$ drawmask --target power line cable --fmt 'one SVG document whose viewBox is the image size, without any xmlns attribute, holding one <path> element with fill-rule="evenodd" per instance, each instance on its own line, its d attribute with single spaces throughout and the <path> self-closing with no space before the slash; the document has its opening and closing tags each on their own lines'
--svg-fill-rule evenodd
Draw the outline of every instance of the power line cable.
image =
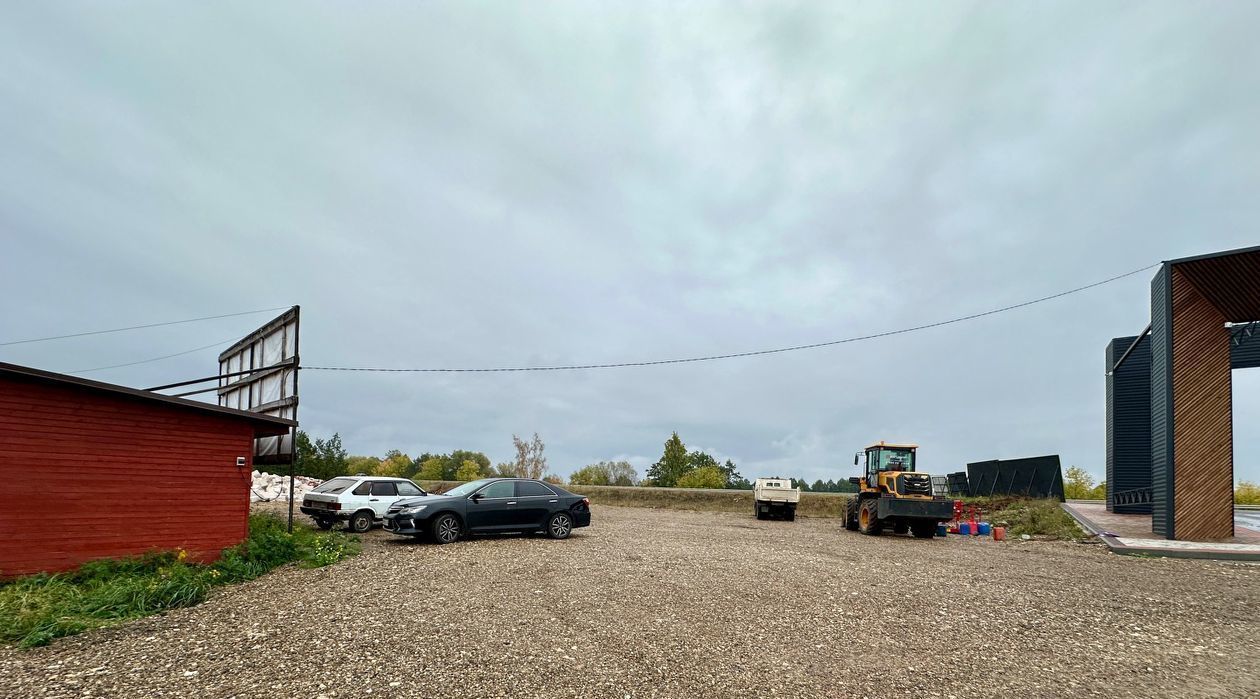
<svg viewBox="0 0 1260 699">
<path fill-rule="evenodd" d="M 227 343 L 235 341 L 238 337 L 234 337 L 200 347 L 175 353 L 152 358 L 148 359 L 113 365 L 86 369 L 82 369 L 66 372 L 70 374 L 82 374 L 118 368 L 133 366 L 162 360 L 185 355 L 212 348 L 221 346 Z"/>
<path fill-rule="evenodd" d="M 196 322 L 217 319 L 241 316 L 287 309 L 292 306 L 279 307 L 260 309 L 249 311 L 203 317 L 139 325 L 112 329 L 83 332 L 38 338 L 0 342 L 0 346 L 7 346 L 87 336 L 113 333 Z"/>
<path fill-rule="evenodd" d="M 371 367 L 303 366 L 301 369 L 326 371 L 409 373 L 479 373 L 504 372 L 556 371 L 637 367 L 701 362 L 790 352 L 844 344 L 914 332 L 962 322 L 1021 308 L 1067 296 L 1123 279 L 1157 267 L 1163 263 L 1156 263 L 1151 265 L 1093 283 L 1035 299 L 986 311 L 921 325 L 877 333 L 815 343 L 752 351 L 684 358 L 643 361 L 528 367 L 450 368 L 391 368 Z"/>
</svg>

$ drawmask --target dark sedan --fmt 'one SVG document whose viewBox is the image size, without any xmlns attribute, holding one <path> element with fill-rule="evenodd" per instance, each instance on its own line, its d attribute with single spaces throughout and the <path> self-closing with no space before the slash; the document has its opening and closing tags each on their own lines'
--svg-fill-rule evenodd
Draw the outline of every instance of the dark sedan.
<svg viewBox="0 0 1260 699">
<path fill-rule="evenodd" d="M 572 493 L 554 484 L 532 479 L 497 478 L 472 481 L 458 486 L 443 494 L 429 494 L 392 503 L 383 520 L 385 530 L 400 535 L 418 537 L 428 534 L 437 544 L 451 543 L 466 535 L 514 532 L 541 532 L 554 539 L 566 539 L 575 528 L 590 526 L 589 498 Z"/>
</svg>

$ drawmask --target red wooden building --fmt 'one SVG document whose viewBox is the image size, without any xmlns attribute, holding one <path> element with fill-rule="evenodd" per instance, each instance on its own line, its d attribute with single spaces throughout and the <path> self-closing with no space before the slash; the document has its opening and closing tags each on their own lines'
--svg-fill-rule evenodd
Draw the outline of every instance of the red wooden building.
<svg viewBox="0 0 1260 699">
<path fill-rule="evenodd" d="M 195 560 L 211 560 L 246 536 L 254 438 L 282 434 L 295 425 L 293 421 L 0 362 L 0 577 L 71 569 L 88 560 L 137 555 L 152 550 L 185 549 Z"/>
</svg>

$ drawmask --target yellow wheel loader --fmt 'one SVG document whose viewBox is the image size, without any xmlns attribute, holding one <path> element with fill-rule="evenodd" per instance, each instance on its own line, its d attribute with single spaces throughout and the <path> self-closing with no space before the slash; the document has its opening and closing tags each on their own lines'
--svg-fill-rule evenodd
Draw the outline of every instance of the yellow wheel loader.
<svg viewBox="0 0 1260 699">
<path fill-rule="evenodd" d="M 891 528 L 897 533 L 911 532 L 916 538 L 930 538 L 935 535 L 938 523 L 953 519 L 953 501 L 946 497 L 933 495 L 931 476 L 916 472 L 916 444 L 890 444 L 881 441 L 856 454 L 854 463 L 859 466 L 865 458 L 865 476 L 851 477 L 850 481 L 858 486 L 858 493 L 846 504 L 845 527 L 869 535 L 879 535 L 886 528 Z"/>
</svg>

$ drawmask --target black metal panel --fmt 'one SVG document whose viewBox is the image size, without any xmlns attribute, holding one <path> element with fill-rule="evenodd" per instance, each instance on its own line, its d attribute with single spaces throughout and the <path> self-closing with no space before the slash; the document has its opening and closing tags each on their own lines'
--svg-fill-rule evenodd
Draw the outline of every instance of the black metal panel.
<svg viewBox="0 0 1260 699">
<path fill-rule="evenodd" d="M 1054 498 L 1064 501 L 1063 484 L 1059 455 L 1046 456 L 1007 460 L 992 460 L 967 464 L 967 475 L 971 496 L 1016 495 L 1039 498 Z"/>
<path fill-rule="evenodd" d="M 953 495 L 966 496 L 970 496 L 970 488 L 967 473 L 965 471 L 947 474 L 949 493 Z"/>
<path fill-rule="evenodd" d="M 1152 529 L 1153 533 L 1174 539 L 1173 508 L 1173 467 L 1174 463 L 1172 383 L 1172 297 L 1170 264 L 1164 264 L 1152 280 L 1150 349 L 1151 359 L 1151 476 L 1152 498 Z"/>
<path fill-rule="evenodd" d="M 1140 501 L 1124 498 L 1117 501 L 1115 493 L 1151 489 L 1151 445 L 1150 336 L 1145 335 L 1113 339 L 1106 349 L 1108 374 L 1106 381 L 1106 457 L 1107 509 L 1122 514 L 1151 514 L 1150 498 Z M 1125 359 L 1118 367 L 1115 363 L 1122 355 Z"/>
<path fill-rule="evenodd" d="M 1231 332 L 1231 369 L 1255 368 L 1260 367 L 1260 328 L 1256 322 L 1246 326 L 1237 326 Z"/>
</svg>

